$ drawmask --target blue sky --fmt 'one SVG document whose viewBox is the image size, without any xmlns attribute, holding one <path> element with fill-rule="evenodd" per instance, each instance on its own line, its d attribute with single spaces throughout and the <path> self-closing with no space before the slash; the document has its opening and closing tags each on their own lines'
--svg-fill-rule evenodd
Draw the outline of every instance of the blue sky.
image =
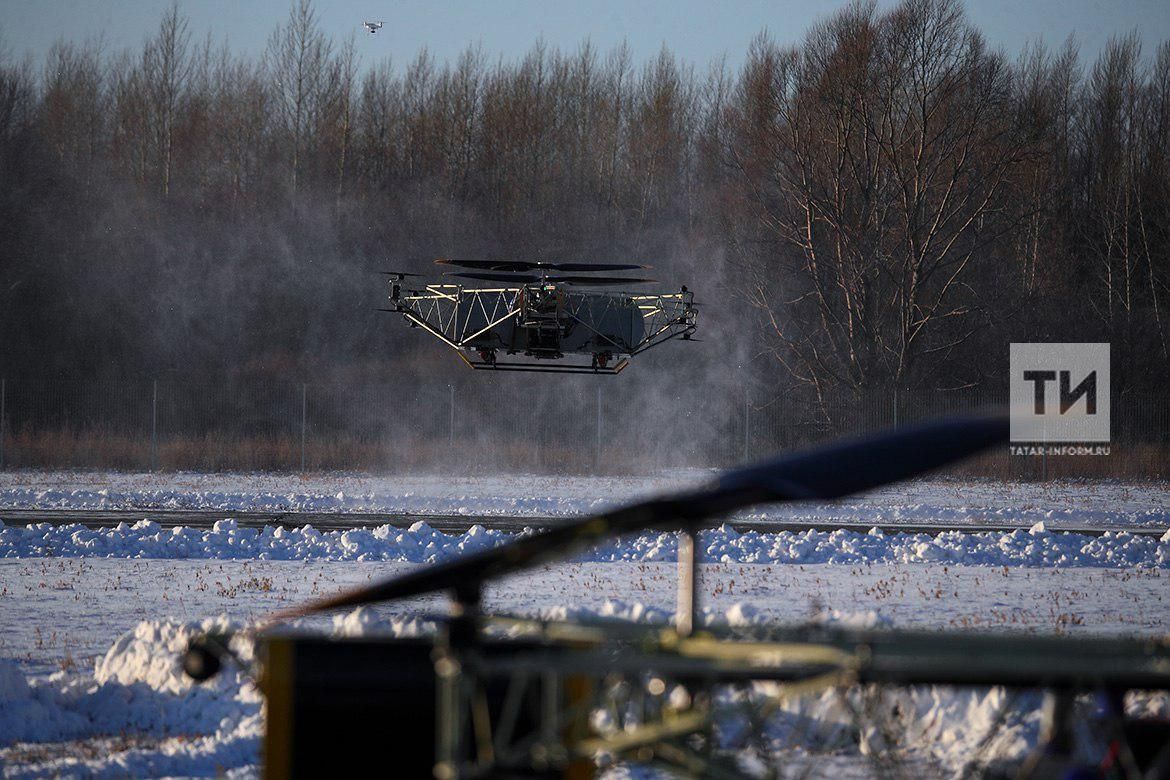
<svg viewBox="0 0 1170 780">
<path fill-rule="evenodd" d="M 399 63 L 409 59 L 424 45 L 441 60 L 452 59 L 471 42 L 479 42 L 489 55 L 513 57 L 527 50 L 541 36 L 549 45 L 572 50 L 587 36 L 604 51 L 625 38 L 640 61 L 655 54 L 664 43 L 684 59 L 702 67 L 725 54 L 732 65 L 738 64 L 749 41 L 764 28 L 783 43 L 797 41 L 811 24 L 844 4 L 840 0 L 727 0 L 718 3 L 698 0 L 579 0 L 570 3 L 530 0 L 495 0 L 479 2 L 448 0 L 315 0 L 315 6 L 324 30 L 339 42 L 353 33 L 365 65 L 389 56 Z M 1111 35 L 1138 30 L 1147 51 L 1170 37 L 1170 1 L 1151 0 L 971 0 L 965 5 L 970 18 L 983 30 L 991 45 L 1015 54 L 1027 41 L 1041 38 L 1056 47 L 1074 33 L 1086 58 L 1095 55 Z M 78 41 L 100 34 L 109 48 L 137 47 L 155 27 L 171 0 L 0 0 L 0 38 L 12 53 L 40 55 L 59 37 Z M 200 40 L 210 33 L 217 43 L 226 39 L 234 50 L 260 54 L 273 27 L 287 16 L 291 0 L 180 0 L 181 10 L 190 18 L 192 31 Z M 378 35 L 367 35 L 359 28 L 364 18 L 382 19 L 386 26 Z M 879 0 L 882 7 L 893 5 L 889 0 Z"/>
</svg>

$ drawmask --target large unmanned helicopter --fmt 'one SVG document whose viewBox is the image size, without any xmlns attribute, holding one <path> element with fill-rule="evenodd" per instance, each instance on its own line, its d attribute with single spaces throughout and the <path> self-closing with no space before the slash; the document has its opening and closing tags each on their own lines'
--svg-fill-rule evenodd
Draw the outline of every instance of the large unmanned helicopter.
<svg viewBox="0 0 1170 780">
<path fill-rule="evenodd" d="M 696 304 L 686 286 L 673 293 L 647 293 L 595 289 L 641 285 L 654 280 L 602 274 L 647 268 L 643 265 L 439 259 L 436 263 L 470 270 L 449 273 L 444 276 L 496 284 L 474 287 L 446 282 L 409 284 L 406 279 L 418 275 L 384 271 L 390 278 L 390 312 L 402 313 L 412 327 L 420 327 L 454 349 L 474 369 L 616 374 L 626 367 L 629 358 L 676 337 L 689 341 L 696 328 Z M 520 356 L 510 361 L 497 359 L 499 355 Z"/>
</svg>

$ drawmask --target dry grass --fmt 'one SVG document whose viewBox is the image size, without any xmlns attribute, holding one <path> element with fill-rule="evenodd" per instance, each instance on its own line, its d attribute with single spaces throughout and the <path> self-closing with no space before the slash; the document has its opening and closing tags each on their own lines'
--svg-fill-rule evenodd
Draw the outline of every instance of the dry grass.
<svg viewBox="0 0 1170 780">
<path fill-rule="evenodd" d="M 604 451 L 600 468 L 595 462 L 595 442 L 584 442 L 578 447 L 519 439 L 508 441 L 493 440 L 365 438 L 344 434 L 308 438 L 303 452 L 306 471 L 347 471 L 394 473 L 452 470 L 475 474 L 505 472 L 643 474 L 649 470 L 687 464 L 653 462 L 623 446 Z M 1070 456 L 1048 457 L 1012 455 L 1005 449 L 971 460 L 948 471 L 953 476 L 1033 481 L 1048 479 L 1107 478 L 1170 480 L 1170 446 L 1154 444 L 1114 444 L 1109 456 Z M 64 428 L 51 430 L 8 432 L 4 449 L 5 468 L 87 468 L 121 470 L 146 470 L 153 464 L 149 437 L 101 430 Z M 299 437 L 288 435 L 239 435 L 215 433 L 201 436 L 167 437 L 158 443 L 157 466 L 161 470 L 290 472 L 301 470 L 302 449 Z"/>
<path fill-rule="evenodd" d="M 1162 444 L 1115 444 L 1111 446 L 1110 455 L 1070 455 L 1045 457 L 1034 455 L 1011 455 L 1006 449 L 980 456 L 950 470 L 954 475 L 1012 480 L 1035 481 L 1062 479 L 1096 479 L 1105 478 L 1149 480 L 1170 480 L 1170 446 Z"/>
</svg>

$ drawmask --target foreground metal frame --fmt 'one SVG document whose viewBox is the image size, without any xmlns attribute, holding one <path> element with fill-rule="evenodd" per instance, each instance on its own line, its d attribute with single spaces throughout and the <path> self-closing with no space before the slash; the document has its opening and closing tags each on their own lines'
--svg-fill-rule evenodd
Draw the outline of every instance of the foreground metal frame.
<svg viewBox="0 0 1170 780">
<path fill-rule="evenodd" d="M 881 721 L 886 686 L 998 686 L 1045 691 L 1043 747 L 1019 766 L 993 768 L 1001 775 L 1059 777 L 1078 767 L 1073 748 L 1086 732 L 1075 725 L 1091 719 L 1107 742 L 1114 775 L 1170 776 L 1170 723 L 1127 719 L 1124 696 L 1134 690 L 1170 691 L 1170 639 L 1098 639 L 995 634 L 836 630 L 816 626 L 731 628 L 700 625 L 698 529 L 710 520 L 756 504 L 803 499 L 830 500 L 908 478 L 1007 441 L 1009 426 L 1004 414 L 945 419 L 843 441 L 723 473 L 705 485 L 674 496 L 650 498 L 487 549 L 416 569 L 275 614 L 273 622 L 445 591 L 450 595 L 450 615 L 436 619 L 437 632 L 431 641 L 386 638 L 357 666 L 330 664 L 360 641 L 314 640 L 328 649 L 311 664 L 282 663 L 306 637 L 260 630 L 262 680 L 270 706 L 267 745 L 282 745 L 273 735 L 272 713 L 292 712 L 282 680 L 305 680 L 315 668 L 333 676 L 317 686 L 318 698 L 337 702 L 339 685 L 361 693 L 379 673 L 393 672 L 399 663 L 414 664 L 409 678 L 396 677 L 390 690 L 412 689 L 434 716 L 434 756 L 416 754 L 439 778 L 561 774 L 580 777 L 611 760 L 656 761 L 697 776 L 737 776 L 735 733 L 761 756 L 772 756 L 767 723 L 776 712 L 807 694 L 838 696 L 858 737 Z M 580 552 L 606 538 L 651 529 L 679 531 L 678 601 L 673 624 L 647 627 L 620 622 L 543 622 L 482 613 L 482 594 L 492 581 Z M 183 662 L 193 677 L 206 680 L 231 653 L 226 637 L 197 638 Z M 902 753 L 878 749 L 868 757 L 884 775 Z M 985 735 L 967 764 L 980 772 Z M 992 734 L 1004 723 L 1005 705 L 987 730 Z M 420 695 L 417 683 L 423 676 L 430 687 Z M 401 713 L 397 700 L 387 719 Z"/>
<path fill-rule="evenodd" d="M 1163 639 L 1125 639 L 841 629 L 818 626 L 695 629 L 697 602 L 695 549 L 684 534 L 680 544 L 678 608 L 673 626 L 642 627 L 619 621 L 582 624 L 476 614 L 474 604 L 455 600 L 454 618 L 438 630 L 434 654 L 437 689 L 436 778 L 493 777 L 501 774 L 555 771 L 566 777 L 588 777 L 596 766 L 628 760 L 661 764 L 697 777 L 744 777 L 718 731 L 720 718 L 730 715 L 749 725 L 745 741 L 759 740 L 767 719 L 793 699 L 834 690 L 847 702 L 848 692 L 881 686 L 1002 686 L 1012 690 L 1041 690 L 1045 696 L 1043 761 L 1072 754 L 1079 719 L 1087 718 L 1077 696 L 1095 693 L 1105 705 L 1096 726 L 1117 741 L 1120 756 L 1134 755 L 1126 740 L 1123 699 L 1130 690 L 1170 690 L 1170 641 Z M 524 729 L 525 701 L 538 708 L 534 728 Z M 485 654 L 484 648 L 503 641 L 514 643 L 513 652 Z M 502 688 L 508 693 L 493 709 L 487 691 Z M 973 758 L 965 772 L 978 774 L 988 769 Z M 1002 712 L 982 740 L 989 741 L 1007 713 Z M 850 704 L 861 729 L 865 708 Z M 731 688 L 749 692 L 736 698 L 720 694 Z M 1036 756 L 1020 777 L 1038 771 Z M 605 728 L 597 728 L 598 713 L 604 713 Z"/>
<path fill-rule="evenodd" d="M 564 622 L 480 613 L 479 589 L 453 590 L 450 617 L 438 618 L 430 655 L 435 680 L 434 776 L 441 779 L 512 776 L 592 777 L 597 767 L 628 761 L 656 764 L 687 775 L 718 778 L 746 776 L 735 757 L 744 749 L 757 751 L 771 767 L 765 777 L 779 776 L 786 767 L 776 765 L 767 738 L 768 720 L 803 697 L 833 694 L 850 715 L 855 733 L 888 726 L 881 722 L 881 699 L 890 689 L 924 685 L 971 687 L 1003 686 L 1010 692 L 978 744 L 984 748 L 1006 722 L 1021 693 L 1032 690 L 1044 693 L 1043 748 L 1018 767 L 989 766 L 975 750 L 962 774 L 1028 777 L 1058 777 L 1084 734 L 1095 729 L 1115 745 L 1120 777 L 1139 776 L 1124 710 L 1125 693 L 1135 690 L 1170 690 L 1170 639 L 1127 639 L 855 629 L 820 626 L 699 626 L 698 556 L 691 532 L 680 532 L 677 605 L 673 624 L 649 626 L 620 621 Z M 296 633 L 261 634 L 261 684 L 269 696 L 282 696 L 262 672 L 267 659 L 288 655 Z M 861 758 L 884 776 L 914 775 L 896 750 Z M 818 724 L 809 719 L 794 739 L 809 761 L 816 756 Z M 731 737 L 722 724 L 730 721 L 745 724 L 739 737 Z M 1170 771 L 1170 739 L 1163 750 L 1166 771 Z M 226 649 L 227 638 L 208 638 Z M 387 648 L 401 640 L 385 638 Z"/>
<path fill-rule="evenodd" d="M 497 776 L 501 773 L 557 770 L 569 776 L 612 762 L 630 760 L 665 764 L 699 777 L 743 777 L 717 733 L 720 717 L 730 715 L 752 725 L 744 743 L 759 738 L 764 722 L 789 701 L 827 691 L 863 690 L 872 685 L 1002 686 L 1045 691 L 1046 699 L 1045 748 L 1071 751 L 1075 725 L 1077 695 L 1090 693 L 1118 703 L 1128 689 L 1167 689 L 1167 648 L 1163 645 L 1155 652 L 1135 642 L 994 637 L 972 643 L 969 637 L 890 632 L 774 632 L 769 640 L 710 635 L 681 638 L 668 629 L 615 641 L 613 628 L 547 624 L 528 628 L 543 644 L 503 656 L 486 657 L 473 648 L 453 648 L 445 632 L 437 643 L 438 723 L 435 776 L 442 778 Z M 1113 708 L 1097 718 L 1100 729 L 1124 737 L 1123 711 Z M 732 702 L 719 689 L 748 686 L 757 695 Z M 508 690 L 505 698 L 493 711 L 487 691 L 499 683 Z M 537 702 L 538 714 L 521 729 L 524 698 Z M 605 730 L 595 729 L 596 713 L 607 714 Z M 857 727 L 868 725 L 859 711 Z M 776 683 L 763 690 L 759 682 Z"/>
</svg>

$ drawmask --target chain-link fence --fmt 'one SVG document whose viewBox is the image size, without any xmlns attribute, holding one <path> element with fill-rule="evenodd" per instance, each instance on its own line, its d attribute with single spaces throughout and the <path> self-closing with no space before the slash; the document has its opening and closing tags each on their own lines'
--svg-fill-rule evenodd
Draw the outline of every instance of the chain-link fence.
<svg viewBox="0 0 1170 780">
<path fill-rule="evenodd" d="M 61 381 L 34 383 L 0 379 L 0 468 L 88 468 L 194 470 L 353 470 L 385 472 L 456 468 L 473 472 L 508 471 L 647 473 L 674 467 L 722 467 L 848 435 L 945 414 L 980 409 L 1003 403 L 1003 394 L 974 391 L 900 391 L 862 397 L 840 397 L 813 403 L 743 383 L 714 390 L 703 383 L 624 383 L 624 377 L 539 377 L 477 373 L 452 383 L 395 382 L 364 384 L 252 381 Z M 968 473 L 1030 479 L 1084 476 L 1168 477 L 1170 445 L 1170 398 L 1154 396 L 1121 396 L 1112 401 L 1112 440 L 1109 456 L 1011 456 L 1005 447 L 964 468 Z"/>
</svg>

